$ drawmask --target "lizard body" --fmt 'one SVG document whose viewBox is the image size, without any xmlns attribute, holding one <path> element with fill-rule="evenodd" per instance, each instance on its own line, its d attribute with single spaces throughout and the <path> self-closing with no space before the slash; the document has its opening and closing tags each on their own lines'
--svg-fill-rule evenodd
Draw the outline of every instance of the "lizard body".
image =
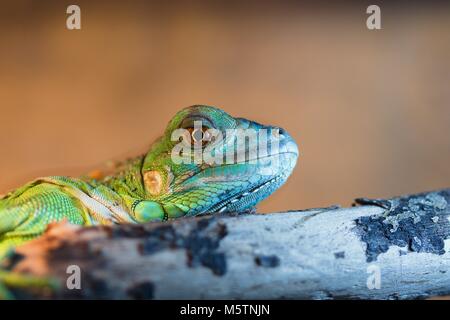
<svg viewBox="0 0 450 320">
<path fill-rule="evenodd" d="M 262 129 L 272 129 L 276 127 L 266 126 L 241 118 L 234 118 L 218 108 L 196 105 L 181 110 L 170 121 L 162 137 L 155 141 L 146 154 L 127 161 L 110 176 L 93 178 L 87 177 L 75 178 L 58 176 L 39 178 L 15 190 L 0 198 L 0 260 L 13 248 L 42 234 L 50 223 L 66 220 L 73 224 L 86 226 L 104 224 L 129 223 L 142 223 L 150 221 L 158 221 L 213 212 L 238 212 L 250 209 L 281 186 L 292 172 L 298 158 L 298 149 L 292 138 L 280 127 L 278 137 L 269 135 L 268 145 L 274 144 L 275 137 L 280 148 L 273 148 L 266 155 L 253 157 L 252 161 L 248 161 L 251 156 L 248 148 L 244 149 L 247 161 L 237 161 L 231 163 L 208 164 L 204 162 L 177 163 L 173 159 L 173 149 L 181 140 L 174 141 L 173 132 L 178 129 L 183 129 L 189 136 L 181 136 L 182 143 L 194 144 L 200 142 L 201 151 L 208 147 L 213 154 L 224 153 L 238 144 L 231 133 L 227 133 L 221 144 L 205 139 L 209 129 L 224 132 L 228 129 L 251 129 L 257 133 Z M 196 121 L 201 121 L 201 133 L 193 127 Z M 275 165 L 271 161 L 275 156 L 279 158 Z"/>
</svg>

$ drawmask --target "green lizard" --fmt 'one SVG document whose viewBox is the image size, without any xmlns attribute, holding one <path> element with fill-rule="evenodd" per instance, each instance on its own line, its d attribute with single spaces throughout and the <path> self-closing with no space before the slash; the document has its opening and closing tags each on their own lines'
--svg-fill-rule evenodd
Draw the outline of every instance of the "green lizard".
<svg viewBox="0 0 450 320">
<path fill-rule="evenodd" d="M 298 149 L 293 139 L 283 129 L 259 124 L 242 118 L 235 118 L 220 109 L 208 106 L 196 105 L 181 110 L 170 121 L 163 135 L 150 148 L 146 154 L 127 161 L 113 173 L 104 177 L 86 177 L 76 178 L 57 176 L 39 178 L 7 194 L 0 198 L 0 262 L 16 246 L 40 236 L 46 229 L 48 224 L 65 220 L 72 224 L 86 226 L 123 223 L 142 223 L 215 212 L 239 212 L 248 210 L 267 197 L 282 185 L 291 173 L 297 161 Z M 219 160 L 231 150 L 235 152 L 242 143 L 237 137 L 239 133 L 252 131 L 258 134 L 264 131 L 269 133 L 264 140 L 262 135 L 257 138 L 268 146 L 266 153 L 252 153 L 244 138 L 243 157 L 233 156 L 231 161 L 191 161 L 196 155 L 185 152 L 192 149 L 202 152 L 208 151 Z M 43 285 L 44 280 L 0 270 L 0 296 L 9 297 L 7 287 L 34 285 Z"/>
</svg>

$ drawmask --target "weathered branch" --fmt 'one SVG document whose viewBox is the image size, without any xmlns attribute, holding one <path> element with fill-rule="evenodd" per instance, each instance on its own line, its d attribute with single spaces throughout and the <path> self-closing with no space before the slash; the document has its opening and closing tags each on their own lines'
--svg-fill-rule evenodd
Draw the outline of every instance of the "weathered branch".
<svg viewBox="0 0 450 320">
<path fill-rule="evenodd" d="M 9 269 L 41 275 L 49 275 L 60 279 L 63 287 L 52 295 L 61 298 L 176 298 L 187 299 L 222 298 L 226 299 L 293 298 L 319 299 L 326 298 L 399 299 L 418 298 L 450 293 L 450 221 L 450 189 L 387 200 L 358 199 L 360 206 L 349 208 L 329 208 L 271 214 L 219 215 L 180 219 L 172 222 L 108 227 L 78 228 L 62 225 L 54 226 L 41 238 L 18 249 L 18 253 L 11 261 Z M 68 265 L 78 265 L 81 271 L 81 290 L 67 290 L 66 285 Z M 376 289 L 378 271 L 381 279 L 380 288 Z"/>
</svg>

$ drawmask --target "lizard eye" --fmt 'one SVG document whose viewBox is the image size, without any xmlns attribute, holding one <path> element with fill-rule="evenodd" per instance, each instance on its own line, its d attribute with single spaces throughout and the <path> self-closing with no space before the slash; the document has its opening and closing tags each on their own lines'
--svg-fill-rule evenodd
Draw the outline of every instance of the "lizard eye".
<svg viewBox="0 0 450 320">
<path fill-rule="evenodd" d="M 192 138 L 191 140 L 191 144 L 193 144 L 196 142 L 201 142 L 203 147 L 204 146 L 211 140 L 211 135 L 209 131 L 208 130 L 209 128 L 203 125 L 201 129 L 192 127 L 187 129 L 189 132 Z"/>
</svg>

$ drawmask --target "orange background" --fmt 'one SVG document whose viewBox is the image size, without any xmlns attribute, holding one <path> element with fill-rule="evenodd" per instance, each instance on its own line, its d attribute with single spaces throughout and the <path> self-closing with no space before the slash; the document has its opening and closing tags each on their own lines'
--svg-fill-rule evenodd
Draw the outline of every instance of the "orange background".
<svg viewBox="0 0 450 320">
<path fill-rule="evenodd" d="M 82 30 L 70 31 L 65 27 L 67 1 L 11 1 L 10 5 L 2 4 L 0 16 L 0 193 L 41 175 L 79 175 L 107 161 L 141 153 L 161 133 L 167 122 L 180 108 L 194 104 L 209 104 L 219 106 L 233 115 L 284 127 L 295 137 L 301 150 L 298 166 L 285 186 L 259 206 L 262 212 L 342 204 L 349 205 L 355 196 L 385 197 L 446 187 L 450 187 L 450 23 L 448 6 L 407 4 L 395 7 L 381 4 L 383 30 L 369 31 L 365 26 L 367 4 L 357 2 L 344 5 L 313 5 L 248 1 L 244 5 L 233 2 L 177 2 L 163 5 L 141 1 L 121 2 L 77 1 L 81 8 Z"/>
</svg>

